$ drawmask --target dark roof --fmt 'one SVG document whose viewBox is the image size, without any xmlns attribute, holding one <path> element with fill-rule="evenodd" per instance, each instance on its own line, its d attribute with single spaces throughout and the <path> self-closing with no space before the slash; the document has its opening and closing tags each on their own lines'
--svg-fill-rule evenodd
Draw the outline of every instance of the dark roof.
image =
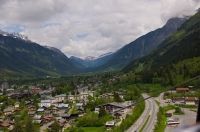
<svg viewBox="0 0 200 132">
<path fill-rule="evenodd" d="M 117 103 L 107 103 L 109 104 L 105 104 L 97 106 L 98 107 L 109 105 L 110 105 L 121 108 L 125 108 L 127 106 Z"/>
<path fill-rule="evenodd" d="M 200 100 L 196 97 L 185 97 L 185 101 L 197 101 Z"/>
</svg>

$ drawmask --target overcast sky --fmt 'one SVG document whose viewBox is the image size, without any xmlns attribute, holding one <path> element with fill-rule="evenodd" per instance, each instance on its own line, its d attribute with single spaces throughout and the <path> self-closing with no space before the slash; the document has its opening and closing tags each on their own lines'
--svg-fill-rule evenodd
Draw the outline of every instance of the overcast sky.
<svg viewBox="0 0 200 132">
<path fill-rule="evenodd" d="M 200 0 L 0 0 L 0 30 L 11 32 L 18 32 L 27 35 L 31 41 L 35 42 L 41 45 L 45 45 L 55 47 L 59 49 L 69 57 L 72 56 L 82 57 L 91 56 L 96 56 L 109 52 L 113 52 L 134 40 L 138 37 L 158 28 L 163 26 L 167 21 L 170 18 L 178 16 L 180 17 L 184 16 L 193 15 L 200 6 Z"/>
</svg>

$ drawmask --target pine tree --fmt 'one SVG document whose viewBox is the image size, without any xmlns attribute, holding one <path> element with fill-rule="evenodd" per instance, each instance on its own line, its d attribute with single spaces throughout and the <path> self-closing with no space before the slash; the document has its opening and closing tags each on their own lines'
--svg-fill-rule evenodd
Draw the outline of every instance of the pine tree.
<svg viewBox="0 0 200 132">
<path fill-rule="evenodd" d="M 13 132 L 24 132 L 23 127 L 19 119 L 16 118 L 15 121 L 14 127 L 12 131 Z"/>
<path fill-rule="evenodd" d="M 33 122 L 31 121 L 33 121 L 31 117 L 29 116 L 28 115 L 27 120 L 25 126 L 26 124 L 25 128 L 25 132 L 35 132 L 35 130 L 34 127 L 35 129 Z"/>
</svg>

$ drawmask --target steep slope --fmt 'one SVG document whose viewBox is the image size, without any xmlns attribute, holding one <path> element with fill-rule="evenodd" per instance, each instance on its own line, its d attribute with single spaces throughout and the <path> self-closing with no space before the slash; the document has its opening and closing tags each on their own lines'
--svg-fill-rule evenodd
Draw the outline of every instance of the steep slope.
<svg viewBox="0 0 200 132">
<path fill-rule="evenodd" d="M 169 65 L 178 63 L 179 62 L 187 59 L 191 59 L 195 57 L 199 57 L 200 55 L 200 12 L 198 12 L 192 17 L 183 24 L 175 33 L 171 35 L 164 41 L 155 49 L 148 55 L 132 62 L 123 69 L 124 72 L 133 71 L 142 71 L 152 69 L 157 69 L 161 67 L 165 67 Z"/>
<path fill-rule="evenodd" d="M 0 59 L 1 63 L 0 64 L 1 74 L 7 76 L 12 75 L 20 76 L 18 75 L 25 76 L 23 75 L 30 76 L 34 76 L 55 75 L 63 75 L 77 73 L 82 71 L 74 65 L 69 58 L 63 54 L 60 53 L 48 48 L 41 46 L 38 44 L 20 39 L 11 37 L 11 36 L 0 35 Z"/>
<path fill-rule="evenodd" d="M 108 69 L 106 70 L 112 69 L 119 70 L 126 66 L 128 64 L 134 59 L 142 57 L 146 55 L 156 47 L 170 35 L 178 29 L 182 23 L 183 23 L 189 18 L 173 18 L 169 20 L 168 21 L 162 28 L 157 29 L 154 31 L 147 33 L 147 34 L 140 37 L 134 41 L 123 47 L 116 53 L 105 63 L 101 66 L 96 68 L 90 69 L 87 70 L 89 71 L 94 71 L 103 70 Z"/>
</svg>

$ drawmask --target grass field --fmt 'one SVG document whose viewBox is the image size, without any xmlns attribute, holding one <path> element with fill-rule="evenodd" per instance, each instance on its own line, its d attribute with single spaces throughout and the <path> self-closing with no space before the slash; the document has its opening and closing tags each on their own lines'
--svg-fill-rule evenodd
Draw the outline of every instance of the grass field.
<svg viewBox="0 0 200 132">
<path fill-rule="evenodd" d="M 104 127 L 106 126 L 101 126 L 103 127 L 82 127 L 82 129 L 86 132 L 104 132 L 106 128 Z"/>
</svg>

